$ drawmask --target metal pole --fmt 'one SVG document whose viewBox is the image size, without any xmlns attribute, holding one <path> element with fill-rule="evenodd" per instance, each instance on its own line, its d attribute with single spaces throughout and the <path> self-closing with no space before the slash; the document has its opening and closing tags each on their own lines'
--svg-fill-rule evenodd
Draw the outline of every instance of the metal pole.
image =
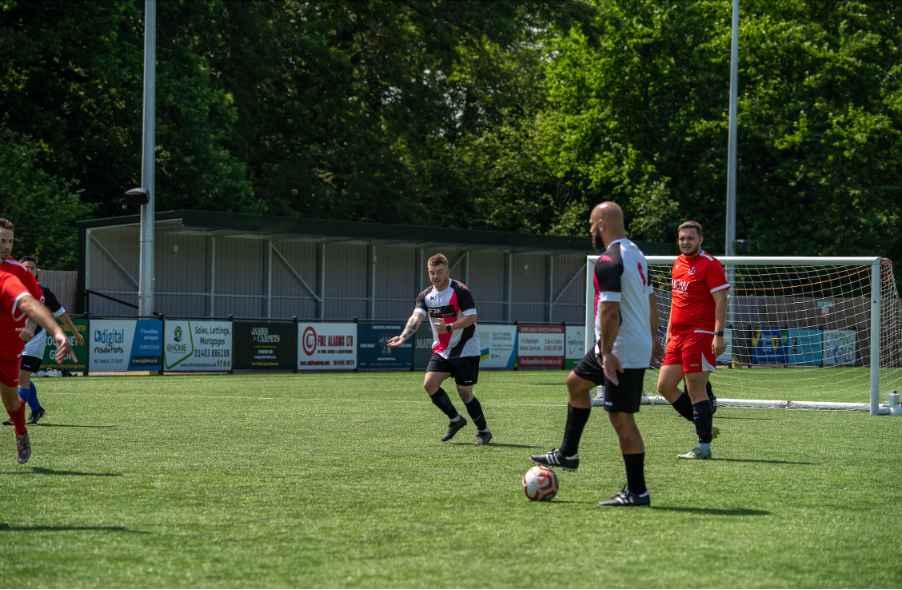
<svg viewBox="0 0 902 590">
<path fill-rule="evenodd" d="M 733 10 L 731 52 L 729 119 L 728 160 L 728 179 L 726 241 L 725 255 L 730 256 L 735 255 L 734 248 L 734 243 L 736 239 L 736 177 L 737 125 L 738 63 L 739 6 L 739 0 L 733 0 Z"/>
<path fill-rule="evenodd" d="M 739 4 L 739 0 L 733 0 L 733 11 L 731 45 L 730 89 L 729 110 L 728 165 L 727 209 L 726 234 L 725 256 L 735 256 L 734 244 L 736 240 L 736 185 L 737 117 L 738 69 Z M 731 330 L 735 329 L 735 318 L 736 298 L 732 288 L 728 292 L 727 328 Z M 731 265 L 726 268 L 726 277 L 731 286 L 735 289 L 735 267 Z M 729 339 L 732 341 L 732 330 Z"/>
<path fill-rule="evenodd" d="M 881 273 L 881 259 L 877 258 L 872 264 L 871 281 L 871 302 L 870 359 L 870 415 L 879 415 L 879 388 L 881 347 L 880 336 L 880 315 L 882 278 Z"/>
<path fill-rule="evenodd" d="M 154 172 L 155 156 L 155 45 L 156 19 L 156 0 L 145 0 L 145 48 L 142 159 L 141 186 L 147 190 L 148 203 L 141 206 L 139 294 L 139 316 L 151 316 L 154 308 L 154 236 L 155 202 Z"/>
</svg>

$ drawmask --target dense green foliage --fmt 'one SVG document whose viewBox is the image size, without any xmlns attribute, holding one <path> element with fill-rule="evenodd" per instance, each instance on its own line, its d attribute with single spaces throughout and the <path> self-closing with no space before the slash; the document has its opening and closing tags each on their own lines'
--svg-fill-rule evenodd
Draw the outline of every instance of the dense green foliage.
<svg viewBox="0 0 902 590">
<path fill-rule="evenodd" d="M 612 197 L 627 208 L 633 238 L 672 242 L 676 223 L 692 217 L 706 226 L 707 249 L 722 254 L 725 213 L 731 0 L 406 0 L 285 0 L 159 0 L 157 15 L 157 210 L 183 208 L 381 222 L 578 235 L 586 233 L 586 214 L 593 203 Z M 739 91 L 738 235 L 752 240 L 754 254 L 813 255 L 880 254 L 902 260 L 899 179 L 902 168 L 902 4 L 877 0 L 744 0 L 741 13 Z M 42 158 L 31 165 L 49 181 L 78 187 L 76 216 L 40 216 L 41 225 L 61 236 L 73 233 L 72 218 L 127 214 L 122 192 L 140 183 L 143 58 L 143 3 L 129 0 L 85 1 L 0 0 L 0 108 L 5 142 L 41 146 Z M 0 193 L 0 215 L 20 215 L 19 193 Z M 73 258 L 44 249 L 52 267 L 71 268 Z M 21 243 L 37 249 L 37 238 Z"/>
<path fill-rule="evenodd" d="M 255 375 L 38 379 L 36 385 L 47 416 L 30 428 L 33 456 L 25 466 L 16 464 L 9 427 L 1 447 L 0 564 L 7 587 L 18 588 L 899 588 L 902 581 L 898 542 L 902 518 L 895 502 L 899 497 L 898 418 L 863 413 L 720 408 L 714 418 L 723 432 L 713 445 L 713 461 L 679 462 L 675 455 L 695 446 L 694 427 L 667 406 L 644 406 L 636 418 L 646 444 L 646 472 L 652 507 L 600 509 L 595 502 L 619 492 L 625 481 L 622 455 L 604 411 L 594 408 L 580 445 L 581 463 L 577 473 L 558 471 L 561 489 L 554 502 L 529 502 L 521 490 L 520 477 L 532 465 L 528 456 L 560 445 L 567 409 L 564 371 L 485 372 L 481 373 L 478 394 L 495 437 L 490 445 L 474 446 L 475 430 L 469 424 L 450 443 L 439 442 L 448 421 L 425 397 L 421 374 Z"/>
</svg>

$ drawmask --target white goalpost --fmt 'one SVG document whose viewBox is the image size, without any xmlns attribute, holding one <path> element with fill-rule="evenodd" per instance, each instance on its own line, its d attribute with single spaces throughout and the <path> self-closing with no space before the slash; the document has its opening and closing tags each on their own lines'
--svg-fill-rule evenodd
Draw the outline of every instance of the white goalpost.
<svg viewBox="0 0 902 590">
<path fill-rule="evenodd" d="M 873 415 L 900 412 L 896 391 L 902 387 L 902 309 L 890 260 L 879 257 L 735 257 L 720 257 L 730 283 L 725 353 L 717 358 L 717 367 L 710 379 L 719 406 L 868 411 Z M 671 267 L 677 256 L 648 256 L 650 278 L 655 289 L 660 319 L 659 336 L 663 342 L 670 313 Z M 588 256 L 586 270 L 586 352 L 594 346 L 594 265 L 599 256 Z M 667 404 L 656 392 L 657 366 L 646 371 L 644 404 Z"/>
</svg>

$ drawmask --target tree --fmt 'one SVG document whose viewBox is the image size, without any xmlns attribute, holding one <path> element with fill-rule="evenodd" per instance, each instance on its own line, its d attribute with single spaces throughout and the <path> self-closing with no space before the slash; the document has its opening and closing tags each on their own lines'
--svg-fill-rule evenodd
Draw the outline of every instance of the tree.
<svg viewBox="0 0 902 590">
<path fill-rule="evenodd" d="M 0 123 L 0 195 L 4 196 L 0 210 L 0 216 L 13 222 L 16 227 L 13 257 L 17 259 L 28 254 L 38 258 L 42 269 L 73 270 L 77 267 L 77 236 L 74 222 L 91 216 L 92 206 L 81 202 L 78 191 L 74 190 L 71 182 L 47 173 L 41 168 L 51 154 L 46 145 L 27 136 L 21 135 L 8 130 L 5 117 Z"/>
</svg>

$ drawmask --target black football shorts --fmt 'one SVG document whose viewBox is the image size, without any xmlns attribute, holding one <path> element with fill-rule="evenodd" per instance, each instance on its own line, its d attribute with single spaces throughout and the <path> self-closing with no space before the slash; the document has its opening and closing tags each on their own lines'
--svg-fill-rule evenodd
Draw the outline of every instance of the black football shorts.
<svg viewBox="0 0 902 590">
<path fill-rule="evenodd" d="M 645 368 L 639 369 L 624 369 L 622 373 L 618 373 L 619 384 L 615 385 L 605 377 L 601 361 L 595 354 L 593 350 L 586 354 L 573 371 L 578 376 L 595 384 L 604 386 L 604 409 L 609 412 L 638 413 L 640 408 L 643 389 Z"/>
<path fill-rule="evenodd" d="M 479 357 L 475 356 L 461 357 L 446 359 L 437 353 L 433 353 L 426 370 L 427 373 L 431 372 L 448 373 L 453 376 L 457 385 L 470 386 L 476 384 L 478 380 L 479 366 Z"/>
</svg>

